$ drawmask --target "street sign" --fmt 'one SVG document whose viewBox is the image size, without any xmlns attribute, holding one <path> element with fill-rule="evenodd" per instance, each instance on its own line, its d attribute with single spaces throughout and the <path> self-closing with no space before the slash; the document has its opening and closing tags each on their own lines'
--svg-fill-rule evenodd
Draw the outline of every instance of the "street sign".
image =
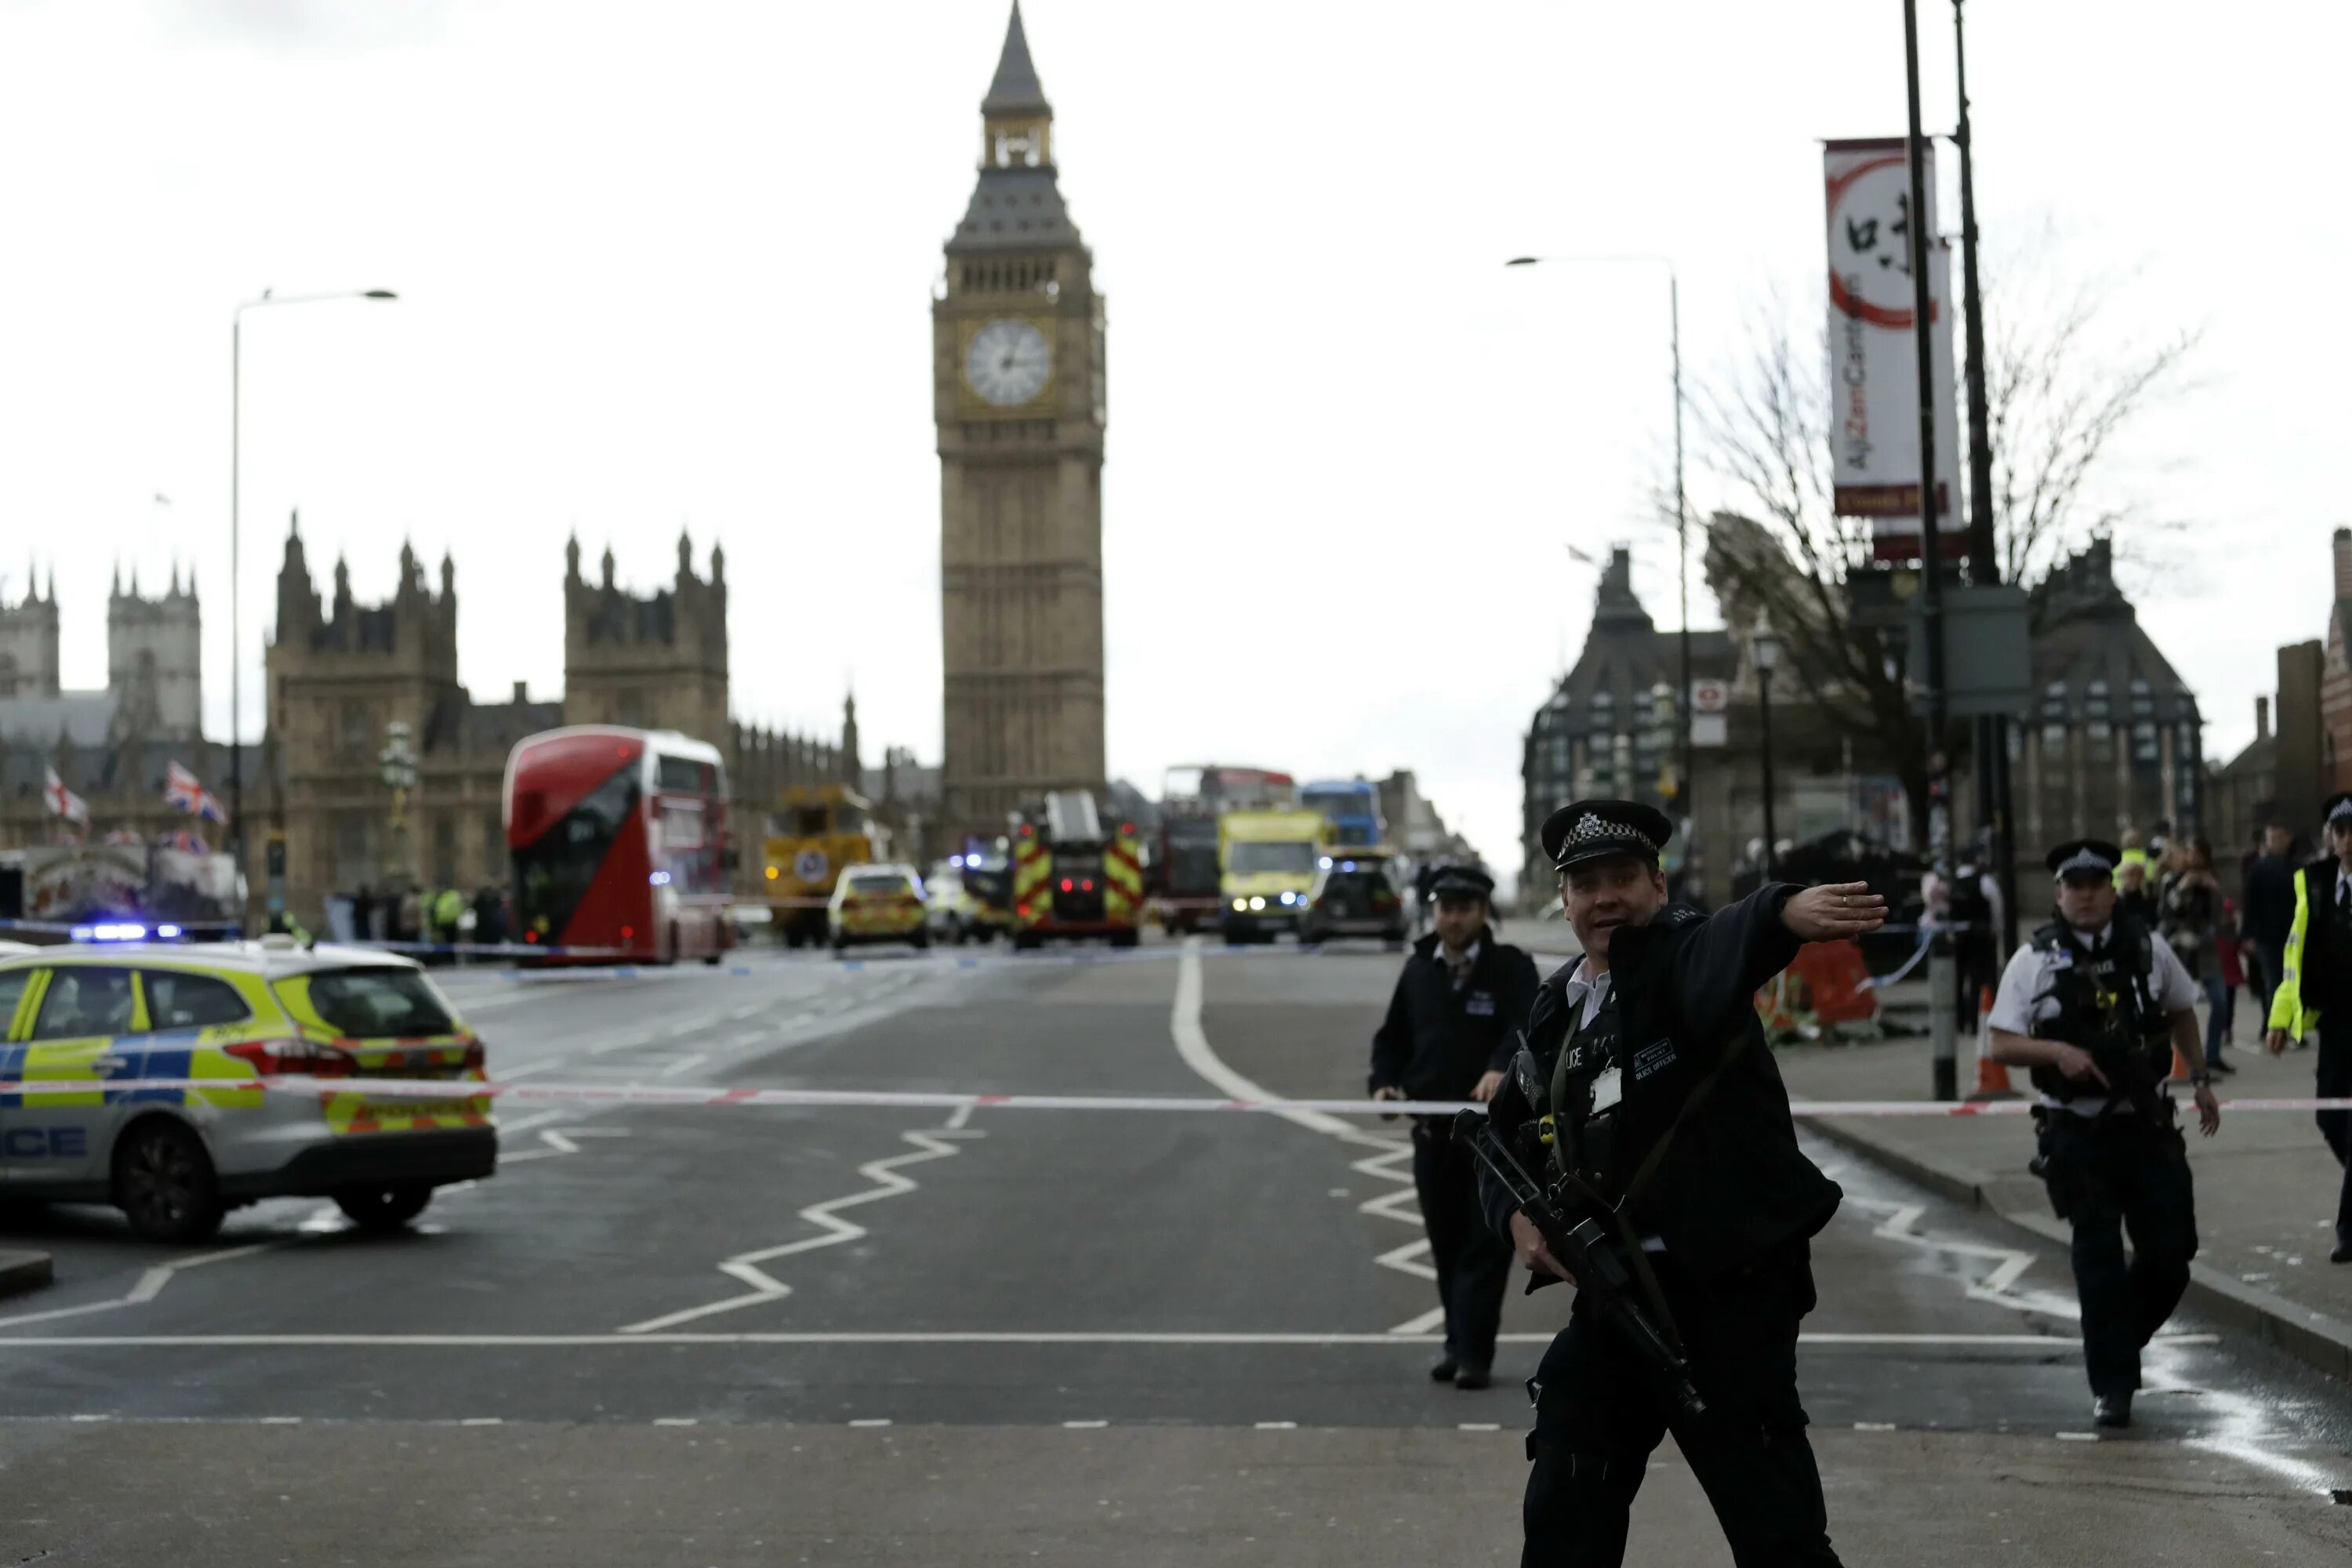
<svg viewBox="0 0 2352 1568">
<path fill-rule="evenodd" d="M 2027 595 L 2021 588 L 2005 585 L 1945 589 L 1943 600 L 1947 710 L 1954 718 L 2020 716 L 2032 702 L 2031 651 Z M 1924 609 L 1916 595 L 1910 601 L 1908 665 L 1914 709 L 1925 712 L 1927 664 Z"/>
<path fill-rule="evenodd" d="M 1693 715 L 1691 742 L 1695 748 L 1722 748 L 1727 745 L 1727 714 L 1698 712 Z"/>
<path fill-rule="evenodd" d="M 1691 710 L 1696 715 L 1722 714 L 1727 712 L 1729 702 L 1729 683 L 1720 679 L 1701 679 L 1693 682 L 1691 689 Z"/>
</svg>

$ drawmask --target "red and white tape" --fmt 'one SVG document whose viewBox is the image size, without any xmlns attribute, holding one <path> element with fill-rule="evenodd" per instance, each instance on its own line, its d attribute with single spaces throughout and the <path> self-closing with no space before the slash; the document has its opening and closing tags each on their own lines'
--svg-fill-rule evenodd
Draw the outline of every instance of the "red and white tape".
<svg viewBox="0 0 2352 1568">
<path fill-rule="evenodd" d="M 1470 1102 L 1446 1101 L 987 1093 L 959 1091 L 728 1088 L 635 1084 L 509 1082 L 438 1079 L 319 1079 L 277 1075 L 246 1079 L 0 1081 L 0 1097 L 22 1096 L 32 1100 L 103 1090 L 108 1096 L 153 1090 L 252 1091 L 417 1100 L 490 1099 L 520 1103 L 837 1107 L 1174 1112 L 1305 1112 L 1345 1116 L 1445 1115 L 1482 1108 Z M 1791 1103 L 1791 1113 L 1801 1118 L 1969 1117 L 2024 1115 L 2032 1102 L 2011 1100 L 1960 1102 L 1799 1100 Z M 2352 1110 L 2352 1098 L 2244 1098 L 2221 1101 L 2224 1110 L 2244 1112 Z"/>
</svg>

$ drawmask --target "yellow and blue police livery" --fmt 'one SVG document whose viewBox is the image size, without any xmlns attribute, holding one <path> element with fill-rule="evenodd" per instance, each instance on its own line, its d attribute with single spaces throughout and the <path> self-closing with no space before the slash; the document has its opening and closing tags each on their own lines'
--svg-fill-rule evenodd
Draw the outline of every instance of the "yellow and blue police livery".
<svg viewBox="0 0 2352 1568">
<path fill-rule="evenodd" d="M 273 1196 L 327 1196 L 366 1229 L 397 1228 L 423 1211 L 436 1187 L 494 1173 L 498 1142 L 488 1097 L 468 1088 L 486 1079 L 483 1045 L 415 962 L 362 948 L 300 948 L 289 938 L 192 946 L 139 943 L 44 948 L 0 956 L 0 1194 L 14 1200 L 104 1203 L 121 1208 L 140 1235 L 181 1243 L 211 1235 L 227 1209 Z M 448 1079 L 448 1097 L 370 1094 L 370 1079 Z M 272 1079 L 317 1080 L 274 1088 Z"/>
</svg>

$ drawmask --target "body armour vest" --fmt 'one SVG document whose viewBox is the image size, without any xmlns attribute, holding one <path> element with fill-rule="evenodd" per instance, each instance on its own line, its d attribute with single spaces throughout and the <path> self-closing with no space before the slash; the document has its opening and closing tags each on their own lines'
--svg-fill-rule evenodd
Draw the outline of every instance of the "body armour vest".
<svg viewBox="0 0 2352 1568">
<path fill-rule="evenodd" d="M 2105 944 L 2097 945 L 2060 921 L 2036 931 L 2031 943 L 2042 965 L 2042 989 L 2033 1001 L 2054 1000 L 2057 1013 L 2032 1024 L 2032 1036 L 2094 1050 L 2112 1033 L 2138 1043 L 2153 1078 L 2160 1082 L 2170 1071 L 2170 1021 L 2151 993 L 2152 952 L 2147 931 L 2134 922 L 2118 918 Z M 2035 1066 L 2030 1079 L 2037 1089 L 2058 1100 L 2116 1098 L 2095 1084 L 2073 1081 L 2053 1066 Z"/>
<path fill-rule="evenodd" d="M 1613 984 L 1600 1008 L 1564 1042 L 1552 1068 L 1549 1096 L 1554 1131 L 1550 1156 L 1562 1173 L 1573 1171 L 1612 1205 L 1618 1198 L 1619 1181 L 1616 1145 L 1623 1089 L 1616 989 Z"/>
</svg>

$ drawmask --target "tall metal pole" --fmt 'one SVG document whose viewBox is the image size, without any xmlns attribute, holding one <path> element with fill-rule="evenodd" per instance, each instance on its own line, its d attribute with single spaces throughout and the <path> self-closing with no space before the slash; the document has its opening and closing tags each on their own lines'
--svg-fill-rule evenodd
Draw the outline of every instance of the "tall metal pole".
<svg viewBox="0 0 2352 1568">
<path fill-rule="evenodd" d="M 236 876 L 241 883 L 246 872 L 243 806 L 241 739 L 241 552 L 240 548 L 241 435 L 241 305 L 232 317 L 232 426 L 230 627 L 229 689 L 231 700 L 230 803 L 227 839 Z M 236 915 L 242 935 L 246 910 L 241 895 Z"/>
<path fill-rule="evenodd" d="M 1945 754 L 1948 711 L 1941 583 L 1942 555 L 1938 521 L 1934 433 L 1936 409 L 1927 196 L 1920 100 L 1916 0 L 1904 0 L 1908 123 L 1909 233 L 1914 294 L 1915 336 L 1917 372 L 1923 609 L 1927 669 L 1929 851 L 1937 877 L 1948 885 L 1950 878 L 1948 762 Z M 1948 934 L 1939 931 L 1932 939 L 1929 957 L 1930 1028 L 1934 1093 L 1939 1100 L 1958 1098 L 1952 961 Z"/>
<path fill-rule="evenodd" d="M 1998 584 L 2001 575 L 1996 540 L 1984 324 L 1979 269 L 1979 237 L 1974 200 L 1972 126 L 1965 66 L 1964 0 L 1953 0 L 1958 118 L 1955 139 L 1959 159 L 1963 289 L 1970 458 L 1970 569 L 1972 581 L 1980 585 Z M 2003 960 L 2015 948 L 2018 920 L 2015 835 L 2008 740 L 2012 719 L 1986 716 L 1977 728 L 1979 816 L 1991 826 L 1990 846 L 2004 899 L 1997 956 Z"/>
<path fill-rule="evenodd" d="M 1671 341 L 1675 415 L 1675 468 L 1679 584 L 1679 614 L 1678 649 L 1680 687 L 1676 709 L 1681 723 L 1681 767 L 1677 803 L 1684 819 L 1685 882 L 1687 886 L 1690 857 L 1697 842 L 1694 805 L 1695 764 L 1695 730 L 1691 634 L 1689 623 L 1689 555 L 1684 455 L 1684 404 L 1679 331 L 1678 275 L 1669 262 Z"/>
<path fill-rule="evenodd" d="M 1775 879 L 1777 853 L 1774 797 L 1775 790 L 1774 763 L 1771 730 L 1770 670 L 1759 668 L 1759 682 L 1762 784 L 1763 851 L 1761 868 L 1761 879 L 1766 884 Z"/>
</svg>

